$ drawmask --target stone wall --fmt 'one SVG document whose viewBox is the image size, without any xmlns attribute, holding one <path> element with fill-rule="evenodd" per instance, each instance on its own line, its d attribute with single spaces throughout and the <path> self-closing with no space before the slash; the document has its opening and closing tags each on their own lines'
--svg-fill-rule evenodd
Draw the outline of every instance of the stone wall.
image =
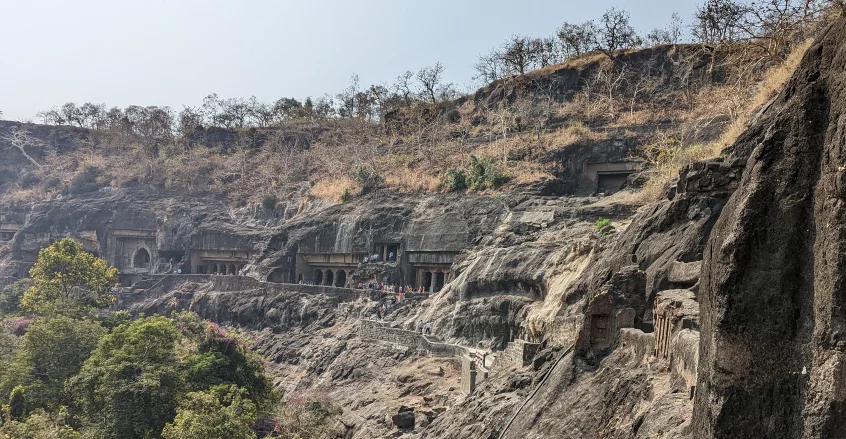
<svg viewBox="0 0 846 439">
<path fill-rule="evenodd" d="M 508 344 L 506 348 L 498 356 L 495 365 L 499 369 L 514 367 L 523 367 L 531 363 L 531 362 L 539 350 L 540 345 L 536 343 L 530 343 L 520 339 L 516 339 Z"/>
<path fill-rule="evenodd" d="M 671 382 L 674 387 L 679 390 L 689 391 L 692 399 L 697 377 L 697 370 L 699 355 L 699 343 L 700 339 L 698 331 L 687 329 L 683 329 L 674 336 L 671 345 L 670 367 L 671 373 Z"/>
<path fill-rule="evenodd" d="M 648 361 L 653 354 L 655 345 L 655 333 L 644 333 L 642 330 L 633 328 L 624 328 L 619 330 L 618 339 L 618 348 L 624 350 L 629 354 L 632 365 L 639 365 Z"/>
<path fill-rule="evenodd" d="M 359 330 L 359 335 L 361 339 L 368 340 L 374 340 L 386 342 L 401 346 L 406 348 L 426 351 L 429 355 L 441 357 L 447 357 L 463 355 L 470 355 L 470 350 L 464 347 L 441 342 L 433 337 L 428 337 L 417 332 L 400 329 L 387 326 L 380 322 L 372 320 L 361 320 Z"/>
</svg>

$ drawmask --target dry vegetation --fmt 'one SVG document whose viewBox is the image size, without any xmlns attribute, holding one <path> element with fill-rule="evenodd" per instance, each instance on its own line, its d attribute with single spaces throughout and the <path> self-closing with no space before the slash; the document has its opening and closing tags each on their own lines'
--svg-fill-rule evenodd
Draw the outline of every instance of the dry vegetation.
<svg viewBox="0 0 846 439">
<path fill-rule="evenodd" d="M 513 65 L 516 47 L 532 48 L 516 36 L 499 55 L 516 73 L 534 65 L 539 69 L 497 79 L 472 95 L 456 101 L 450 85 L 440 83 L 441 64 L 418 71 L 416 89 L 411 71 L 400 76 L 392 87 L 376 86 L 361 90 L 356 77 L 333 105 L 331 98 L 301 102 L 284 97 L 271 106 L 253 100 L 207 98 L 202 107 L 187 108 L 177 115 L 167 108 L 153 107 L 106 110 L 104 105 L 65 106 L 45 112 L 45 120 L 90 129 L 60 153 L 55 146 L 27 134 L 27 126 L 7 134 L 5 155 L 19 160 L 4 172 L 17 173 L 15 181 L 2 181 L 4 201 L 29 201 L 111 187 L 150 187 L 181 194 L 226 196 L 235 206 L 258 202 L 267 195 L 294 202 L 321 197 L 336 204 L 379 187 L 407 193 L 432 193 L 456 190 L 497 190 L 560 176 L 555 154 L 573 145 L 596 143 L 613 136 L 635 138 L 644 145 L 635 158 L 646 163 L 652 178 L 637 197 L 640 202 L 652 201 L 686 163 L 718 156 L 748 124 L 750 116 L 782 87 L 810 43 L 811 25 L 803 24 L 787 33 L 764 37 L 749 34 L 742 42 L 704 28 L 700 44 L 660 45 L 642 52 L 626 46 L 583 53 L 574 45 L 567 50 L 579 53 L 562 63 Z M 794 23 L 784 13 L 779 20 Z M 705 17 L 705 22 L 726 17 Z"/>
</svg>

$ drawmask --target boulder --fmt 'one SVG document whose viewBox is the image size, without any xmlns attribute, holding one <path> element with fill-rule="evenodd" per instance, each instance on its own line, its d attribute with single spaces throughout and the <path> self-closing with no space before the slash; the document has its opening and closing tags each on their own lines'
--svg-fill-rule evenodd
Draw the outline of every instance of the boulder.
<svg viewBox="0 0 846 439">
<path fill-rule="evenodd" d="M 415 424 L 415 418 L 414 409 L 409 407 L 401 406 L 397 414 L 391 416 L 391 421 L 397 428 L 402 429 L 409 429 L 414 428 Z"/>
</svg>

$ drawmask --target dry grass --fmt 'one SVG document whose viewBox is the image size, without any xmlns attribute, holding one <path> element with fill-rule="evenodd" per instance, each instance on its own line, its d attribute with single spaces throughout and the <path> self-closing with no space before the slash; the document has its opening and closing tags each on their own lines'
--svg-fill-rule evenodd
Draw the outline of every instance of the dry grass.
<svg viewBox="0 0 846 439">
<path fill-rule="evenodd" d="M 691 163 L 716 158 L 746 130 L 752 118 L 760 108 L 778 94 L 796 70 L 805 53 L 812 43 L 811 38 L 795 48 L 784 62 L 769 69 L 763 76 L 756 90 L 749 99 L 744 99 L 742 88 L 729 86 L 721 88 L 713 88 L 702 92 L 697 99 L 699 105 L 692 111 L 699 119 L 718 114 L 722 111 L 728 111 L 734 115 L 731 123 L 718 139 L 710 143 L 686 145 L 683 140 L 677 143 L 660 137 L 653 145 L 647 146 L 646 150 L 652 149 L 651 153 L 647 153 L 650 158 L 653 172 L 645 186 L 639 191 L 632 194 L 634 200 L 644 204 L 658 199 L 668 183 L 678 176 L 678 170 Z"/>
<path fill-rule="evenodd" d="M 768 70 L 755 93 L 746 103 L 739 115 L 722 135 L 718 142 L 724 148 L 734 143 L 739 136 L 747 127 L 753 115 L 759 111 L 760 107 L 767 103 L 777 95 L 792 76 L 807 51 L 813 43 L 813 39 L 808 39 L 801 44 L 795 47 L 784 62 Z"/>
<path fill-rule="evenodd" d="M 342 202 L 345 192 L 350 195 L 354 195 L 360 193 L 361 189 L 357 184 L 347 177 L 342 177 L 331 180 L 318 180 L 311 188 L 309 194 L 313 197 L 326 199 L 336 203 Z"/>
</svg>

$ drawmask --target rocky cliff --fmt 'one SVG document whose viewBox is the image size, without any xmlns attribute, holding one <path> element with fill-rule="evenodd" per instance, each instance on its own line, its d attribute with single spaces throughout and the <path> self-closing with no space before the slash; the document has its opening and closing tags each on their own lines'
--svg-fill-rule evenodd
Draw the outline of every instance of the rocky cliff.
<svg viewBox="0 0 846 439">
<path fill-rule="evenodd" d="M 798 70 L 784 89 L 734 147 L 738 154 L 748 153 L 750 157 L 739 188 L 729 200 L 708 241 L 702 275 L 702 335 L 694 423 L 695 436 L 703 438 L 756 437 L 781 438 L 829 438 L 846 436 L 846 396 L 842 390 L 844 363 L 843 267 L 844 223 L 843 191 L 846 133 L 846 23 L 842 19 L 827 29 L 806 54 Z"/>
</svg>

